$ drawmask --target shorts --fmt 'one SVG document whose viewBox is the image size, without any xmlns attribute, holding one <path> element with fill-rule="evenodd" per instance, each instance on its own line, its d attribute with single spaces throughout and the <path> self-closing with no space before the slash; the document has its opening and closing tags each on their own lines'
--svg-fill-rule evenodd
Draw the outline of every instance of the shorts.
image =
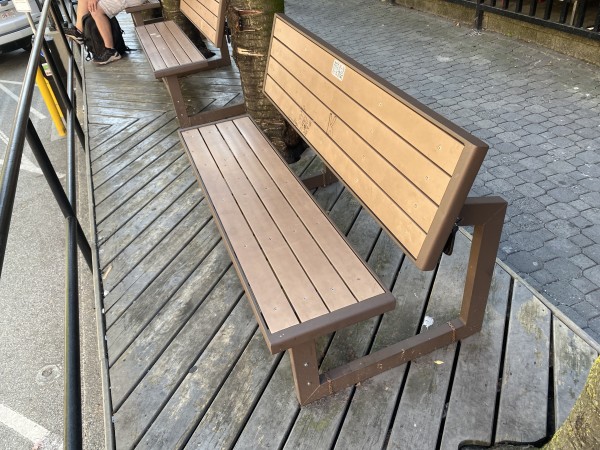
<svg viewBox="0 0 600 450">
<path fill-rule="evenodd" d="M 98 4 L 109 18 L 111 18 L 115 16 L 119 13 L 127 8 L 132 6 L 136 6 L 142 4 L 146 2 L 146 0 L 99 0 Z"/>
</svg>

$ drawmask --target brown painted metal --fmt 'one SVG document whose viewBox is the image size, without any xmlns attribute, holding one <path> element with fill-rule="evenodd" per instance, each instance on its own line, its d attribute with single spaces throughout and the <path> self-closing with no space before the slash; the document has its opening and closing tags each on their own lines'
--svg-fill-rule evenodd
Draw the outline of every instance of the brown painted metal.
<svg viewBox="0 0 600 450">
<path fill-rule="evenodd" d="M 297 390 L 299 402 L 304 405 L 365 380 L 380 373 L 472 335 L 481 329 L 495 261 L 507 204 L 504 200 L 498 197 L 469 198 L 465 204 L 460 216 L 462 225 L 475 225 L 464 290 L 460 317 L 431 329 L 374 353 L 355 360 L 345 365 L 320 375 L 320 383 L 316 387 L 312 381 L 308 395 L 306 386 L 307 380 L 313 380 L 319 369 L 308 374 L 297 367 L 293 368 L 294 377 L 301 373 L 306 379 L 295 379 L 296 386 L 302 386 L 303 390 Z M 313 336 L 318 338 L 319 332 L 307 332 L 306 338 Z M 301 346 L 303 355 L 306 351 L 306 343 Z"/>
</svg>

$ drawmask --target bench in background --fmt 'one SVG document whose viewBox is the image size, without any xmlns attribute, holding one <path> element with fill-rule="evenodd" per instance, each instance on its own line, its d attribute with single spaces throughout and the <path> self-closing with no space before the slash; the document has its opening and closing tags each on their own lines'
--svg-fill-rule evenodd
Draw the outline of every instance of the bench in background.
<svg viewBox="0 0 600 450">
<path fill-rule="evenodd" d="M 329 170 L 349 189 L 420 270 L 434 270 L 444 249 L 449 249 L 457 224 L 475 226 L 460 316 L 389 347 L 320 375 L 315 340 L 322 336 L 384 312 L 396 306 L 394 298 L 349 245 L 249 116 L 245 116 L 179 131 L 182 139 L 271 353 L 289 349 L 297 396 L 303 405 L 479 331 L 481 327 L 507 203 L 499 197 L 466 198 L 487 151 L 488 146 L 337 51 L 283 15 L 276 14 L 264 87 L 265 94 L 324 161 Z"/>
<path fill-rule="evenodd" d="M 171 96 L 180 126 L 187 127 L 241 114 L 245 112 L 245 108 L 243 104 L 228 106 L 216 110 L 189 115 L 181 90 L 180 78 L 202 71 L 213 69 L 231 64 L 228 46 L 224 35 L 226 2 L 213 0 L 181 0 L 180 10 L 212 44 L 220 50 L 220 57 L 208 60 L 177 25 L 172 21 L 164 21 L 137 25 L 136 31 L 142 47 L 152 67 L 155 77 L 164 81 Z"/>
<path fill-rule="evenodd" d="M 139 26 L 145 24 L 163 20 L 164 19 L 160 18 L 145 20 L 143 16 L 144 12 L 158 9 L 162 9 L 162 5 L 161 0 L 146 0 L 145 2 L 139 5 L 128 7 L 124 11 L 132 15 L 132 19 L 135 26 Z"/>
</svg>

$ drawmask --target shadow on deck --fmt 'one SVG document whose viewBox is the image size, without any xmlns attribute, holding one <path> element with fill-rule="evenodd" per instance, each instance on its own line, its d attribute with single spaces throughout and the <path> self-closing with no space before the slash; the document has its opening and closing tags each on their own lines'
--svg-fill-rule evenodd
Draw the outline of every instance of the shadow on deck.
<svg viewBox="0 0 600 450">
<path fill-rule="evenodd" d="M 483 332 L 301 409 L 296 402 L 288 355 L 269 355 L 224 246 L 178 139 L 178 126 L 165 86 L 154 78 L 143 54 L 138 50 L 122 60 L 104 67 L 85 65 L 92 176 L 104 302 L 114 430 L 117 448 L 333 448 L 366 448 L 457 449 L 460 443 L 535 442 L 545 438 L 564 420 L 581 389 L 596 352 L 522 282 L 500 265 L 496 266 Z M 424 273 L 416 270 L 349 193 L 337 184 L 314 192 L 321 205 L 394 294 L 399 302 L 395 311 L 339 332 L 320 342 L 322 368 L 329 368 L 419 332 L 423 323 L 444 321 L 458 314 L 470 240 L 460 233 L 453 257 L 444 256 L 436 271 Z M 193 107 L 211 107 L 239 101 L 241 92 L 238 74 L 233 69 L 221 69 L 190 79 L 188 93 L 197 93 Z M 319 169 L 319 162 L 308 152 L 295 166 L 297 173 L 309 175 Z M 128 44 L 134 48 L 136 40 L 129 17 L 121 16 Z"/>
</svg>

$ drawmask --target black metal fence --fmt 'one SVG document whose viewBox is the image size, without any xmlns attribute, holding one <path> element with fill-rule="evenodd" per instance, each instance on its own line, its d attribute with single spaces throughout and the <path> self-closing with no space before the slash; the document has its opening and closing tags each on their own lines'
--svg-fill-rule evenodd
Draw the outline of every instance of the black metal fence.
<svg viewBox="0 0 600 450">
<path fill-rule="evenodd" d="M 0 274 L 1 278 L 19 177 L 19 170 L 26 139 L 65 218 L 66 230 L 66 282 L 65 305 L 65 384 L 64 449 L 77 449 L 82 447 L 81 370 L 80 366 L 78 274 L 77 251 L 78 246 L 91 271 L 92 267 L 92 254 L 91 249 L 76 216 L 76 171 L 75 160 L 76 136 L 84 148 L 84 133 L 76 115 L 75 80 L 81 85 L 81 75 L 74 63 L 74 57 L 60 26 L 63 22 L 62 11 L 69 17 L 72 13 L 72 6 L 69 10 L 64 2 L 59 7 L 54 0 L 45 0 L 28 63 L 0 176 Z M 34 125 L 29 118 L 37 71 L 40 65 L 40 56 L 42 52 L 52 72 L 60 105 L 64 106 L 63 114 L 67 129 L 67 172 L 66 193 L 63 188 Z M 56 49 L 52 52 L 44 34 L 49 20 L 56 24 L 65 47 L 69 49 L 69 61 L 65 64 L 58 58 Z M 60 74 L 66 74 L 65 80 Z"/>
<path fill-rule="evenodd" d="M 600 40 L 600 0 L 447 0 L 453 3 L 456 3 L 476 9 L 477 29 L 481 28 L 484 13 L 496 14 L 554 29 L 592 39 Z"/>
</svg>

